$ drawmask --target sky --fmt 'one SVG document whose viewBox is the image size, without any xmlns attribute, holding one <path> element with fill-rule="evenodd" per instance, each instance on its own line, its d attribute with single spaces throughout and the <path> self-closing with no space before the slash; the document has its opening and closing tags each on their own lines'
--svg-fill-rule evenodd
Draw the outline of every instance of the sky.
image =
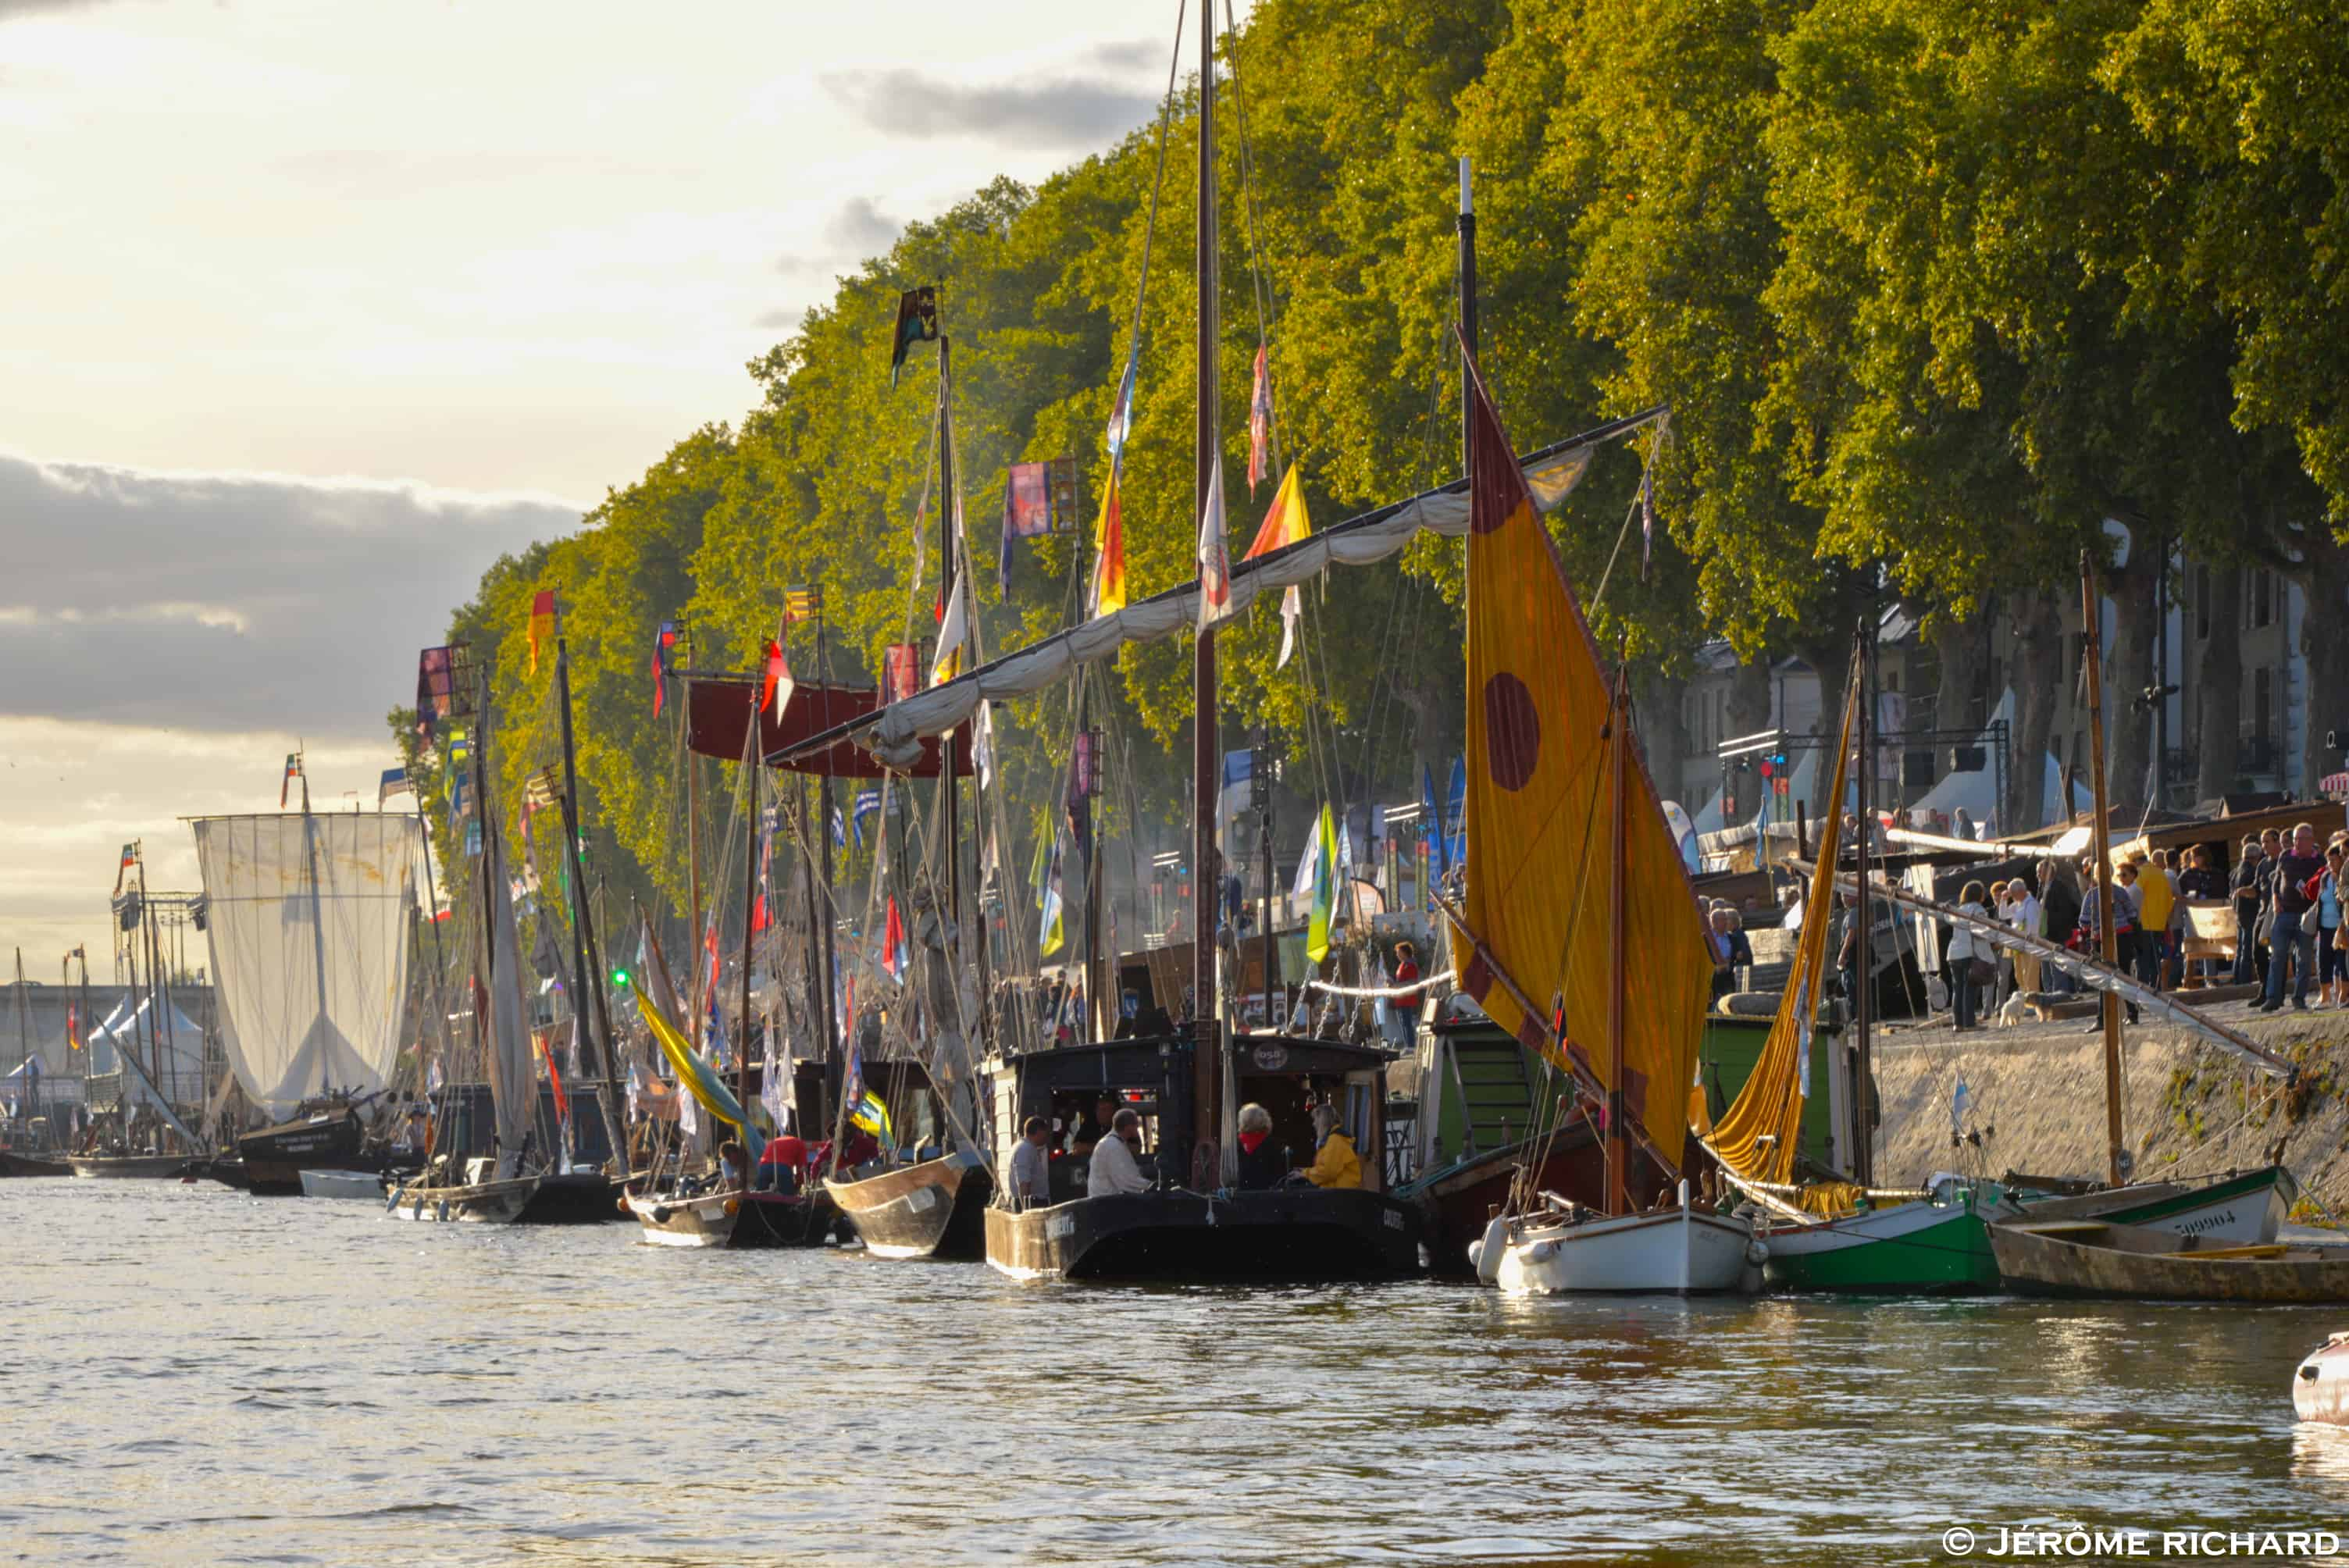
<svg viewBox="0 0 2349 1568">
<path fill-rule="evenodd" d="M 1174 7 L 1041 0 L 949 4 L 406 4 L 326 0 L 0 0 L 0 965 L 20 946 L 29 978 L 54 978 L 65 950 L 86 943 L 95 980 L 111 975 L 108 902 L 123 843 L 141 842 L 154 888 L 198 886 L 187 815 L 274 809 L 285 755 L 301 746 L 320 806 L 374 808 L 379 772 L 396 763 L 382 717 L 413 695 L 415 659 L 496 556 L 577 528 L 581 512 L 703 422 L 735 419 L 757 395 L 743 369 L 910 219 L 932 215 L 1000 173 L 1032 182 L 1146 121 L 1165 80 Z"/>
</svg>

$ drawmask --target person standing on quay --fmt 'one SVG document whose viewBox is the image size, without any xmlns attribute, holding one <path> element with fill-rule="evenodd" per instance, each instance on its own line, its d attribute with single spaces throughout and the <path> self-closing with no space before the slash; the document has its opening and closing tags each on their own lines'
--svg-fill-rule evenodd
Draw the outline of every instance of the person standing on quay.
<svg viewBox="0 0 2349 1568">
<path fill-rule="evenodd" d="M 2288 960 L 2295 981 L 2292 1003 L 2295 1010 L 2307 1011 L 2313 964 L 2314 932 L 2302 929 L 2303 919 L 2316 903 L 2315 885 L 2327 865 L 2318 851 L 2313 825 L 2303 822 L 2293 827 L 2292 846 L 2280 856 L 2272 880 L 2273 907 L 2271 916 L 2270 966 L 2261 1011 L 2271 1013 L 2281 1008 Z"/>
</svg>

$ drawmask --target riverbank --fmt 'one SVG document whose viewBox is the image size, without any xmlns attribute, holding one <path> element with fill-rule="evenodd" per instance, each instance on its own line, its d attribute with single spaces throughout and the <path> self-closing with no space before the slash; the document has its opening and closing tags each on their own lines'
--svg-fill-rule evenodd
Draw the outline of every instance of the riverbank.
<svg viewBox="0 0 2349 1568">
<path fill-rule="evenodd" d="M 2102 1174 L 2106 1167 L 2103 1039 L 2089 1020 L 2067 1020 L 1954 1035 L 1945 1026 L 1889 1026 L 1878 1037 L 1875 1057 L 1883 1121 L 1878 1175 L 1888 1184 L 1909 1183 L 1940 1169 L 1996 1175 L 2012 1169 L 2042 1175 Z M 2149 1024 L 2123 1031 L 2123 1135 L 2143 1181 L 2252 1167 L 2269 1162 L 2277 1146 L 2313 1199 L 2296 1217 L 2324 1222 L 2318 1206 L 2349 1216 L 2349 1011 L 2260 1014 L 2229 1002 L 2215 1008 L 2213 1017 L 2302 1067 L 2302 1088 L 2287 1093 L 2280 1081 L 2171 1028 Z M 1981 1147 L 1952 1148 L 1951 1107 L 1961 1080 L 1970 1091 L 1970 1125 L 1984 1134 Z"/>
</svg>

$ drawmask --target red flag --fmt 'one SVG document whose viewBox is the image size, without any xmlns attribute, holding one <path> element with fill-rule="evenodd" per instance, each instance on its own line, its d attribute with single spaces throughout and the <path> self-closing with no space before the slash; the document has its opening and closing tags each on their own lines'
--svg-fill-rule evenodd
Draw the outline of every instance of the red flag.
<svg viewBox="0 0 2349 1568">
<path fill-rule="evenodd" d="M 297 754 L 287 754 L 285 771 L 281 782 L 281 810 L 286 806 L 291 781 L 301 775 L 301 757 Z M 126 847 L 126 864 L 129 863 L 128 857 L 128 847 Z"/>
<path fill-rule="evenodd" d="M 555 595 L 553 590 L 541 590 L 534 595 L 528 629 L 532 672 L 535 674 L 542 643 L 555 635 L 556 607 Z"/>
<path fill-rule="evenodd" d="M 546 1068 L 547 1077 L 559 1120 L 567 1123 L 571 1117 L 568 1097 L 545 1031 L 533 1031 L 533 1037 Z"/>
<path fill-rule="evenodd" d="M 663 710 L 665 693 L 665 681 L 660 651 L 657 645 L 651 658 L 650 670 L 654 685 L 652 708 L 655 718 L 659 717 Z"/>
<path fill-rule="evenodd" d="M 903 982 L 905 964 L 902 951 L 905 944 L 905 931 L 895 898 L 892 894 L 887 901 L 885 931 L 884 966 L 892 978 Z"/>
<path fill-rule="evenodd" d="M 767 645 L 766 672 L 761 702 L 761 711 L 771 709 L 780 717 L 787 706 L 795 688 L 795 682 L 781 643 L 771 638 Z"/>
<path fill-rule="evenodd" d="M 891 703 L 911 697 L 918 689 L 917 649 L 913 644 L 890 644 L 885 648 L 884 665 L 884 698 Z"/>
</svg>

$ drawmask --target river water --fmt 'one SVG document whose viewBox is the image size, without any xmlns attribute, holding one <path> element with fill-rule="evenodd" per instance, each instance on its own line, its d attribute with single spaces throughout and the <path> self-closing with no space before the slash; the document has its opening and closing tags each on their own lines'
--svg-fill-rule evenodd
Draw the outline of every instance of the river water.
<svg viewBox="0 0 2349 1568">
<path fill-rule="evenodd" d="M 2294 1426 L 2291 1370 L 2349 1311 L 1974 1302 L 1525 1302 L 1437 1284 L 1247 1292 L 1012 1284 L 981 1266 L 883 1263 L 856 1252 L 698 1253 L 643 1246 L 629 1230 L 415 1226 L 361 1203 L 249 1198 L 212 1184 L 0 1181 L 1 1411 L 0 1559 L 28 1562 L 711 1563 L 1604 1562 L 1949 1563 L 1942 1531 L 2007 1526 L 2349 1530 L 2349 1433 Z"/>
</svg>

